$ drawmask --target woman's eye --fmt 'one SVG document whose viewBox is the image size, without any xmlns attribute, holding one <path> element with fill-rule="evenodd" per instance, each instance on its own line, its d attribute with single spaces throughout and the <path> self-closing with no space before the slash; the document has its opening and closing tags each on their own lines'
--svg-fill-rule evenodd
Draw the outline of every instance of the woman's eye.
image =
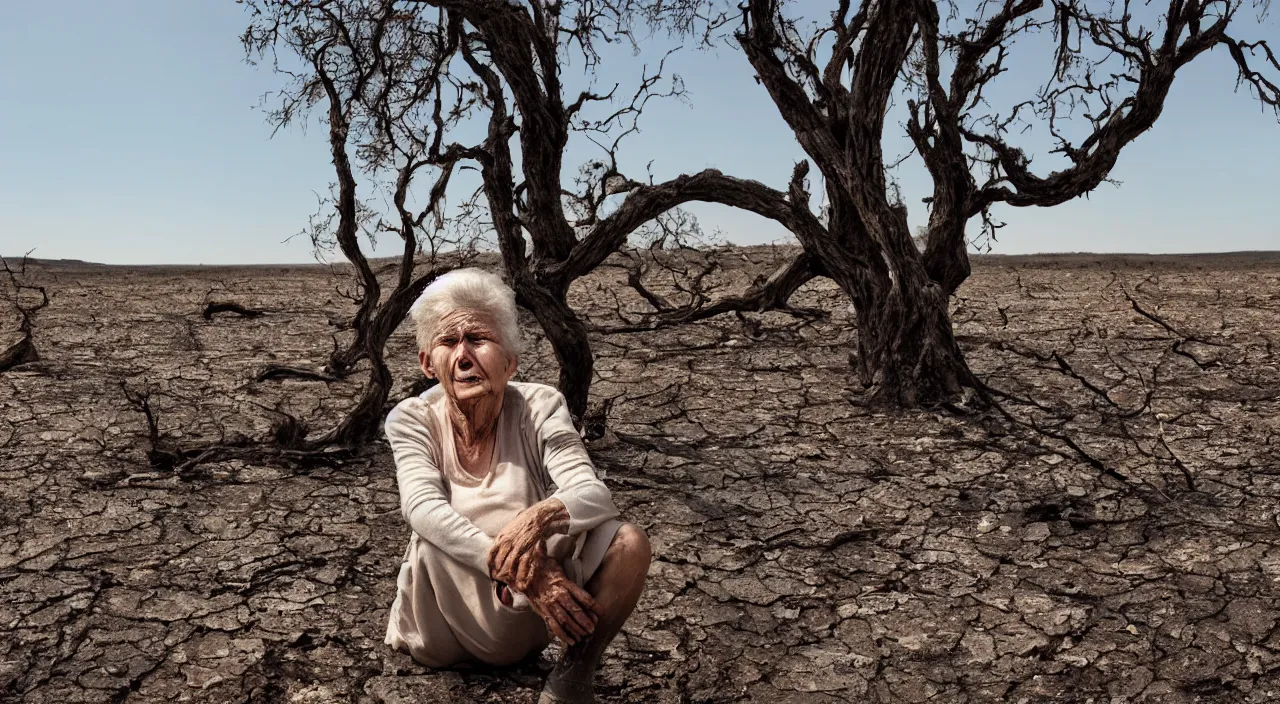
<svg viewBox="0 0 1280 704">
<path fill-rule="evenodd" d="M 442 337 L 439 341 L 439 344 L 446 346 L 455 346 L 458 342 L 458 338 L 451 336 Z"/>
</svg>

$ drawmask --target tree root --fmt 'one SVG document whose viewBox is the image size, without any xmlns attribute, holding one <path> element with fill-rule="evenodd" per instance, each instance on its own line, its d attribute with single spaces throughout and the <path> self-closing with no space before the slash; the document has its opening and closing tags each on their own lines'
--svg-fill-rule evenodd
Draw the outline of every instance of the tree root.
<svg viewBox="0 0 1280 704">
<path fill-rule="evenodd" d="M 1203 369 L 1216 363 L 1202 363 L 1192 355 L 1182 350 L 1180 346 L 1187 342 L 1194 342 L 1214 347 L 1225 347 L 1226 345 L 1185 333 L 1172 325 L 1161 317 L 1143 308 L 1126 289 L 1122 289 L 1123 294 L 1129 301 L 1133 310 L 1159 326 L 1179 339 L 1175 346 L 1175 352 L 1190 359 Z"/>
</svg>

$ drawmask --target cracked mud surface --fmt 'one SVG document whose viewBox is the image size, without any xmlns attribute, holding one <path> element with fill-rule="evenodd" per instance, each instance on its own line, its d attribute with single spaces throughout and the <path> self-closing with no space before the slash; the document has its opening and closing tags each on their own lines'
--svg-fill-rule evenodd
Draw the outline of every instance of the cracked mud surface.
<svg viewBox="0 0 1280 704">
<path fill-rule="evenodd" d="M 849 369 L 849 313 L 828 282 L 809 284 L 799 298 L 832 314 L 813 324 L 772 312 L 649 333 L 597 337 L 595 399 L 614 397 L 607 435 L 590 448 L 626 517 L 649 531 L 656 557 L 640 607 L 606 657 L 597 691 L 608 702 L 1060 701 L 1269 702 L 1280 698 L 1280 263 L 1262 260 L 1093 260 L 1084 258 L 981 260 L 955 305 L 956 329 L 972 367 L 995 387 L 1079 411 L 1062 429 L 1085 453 L 1127 478 L 1118 482 L 1058 440 L 1018 437 L 987 414 L 881 413 L 849 402 L 859 388 Z M 251 381 L 266 363 L 316 367 L 331 348 L 329 319 L 350 314 L 324 268 L 166 269 L 36 268 L 54 300 L 35 325 L 41 360 L 0 377 L 0 700 L 43 703 L 176 701 L 532 702 L 554 654 L 502 671 L 431 672 L 381 645 L 385 619 L 408 529 L 399 515 L 392 463 L 384 444 L 358 459 L 304 470 L 224 461 L 180 477 L 152 469 L 146 459 L 145 423 L 120 388 L 149 386 L 162 431 L 190 439 L 266 432 L 277 406 L 322 427 L 358 392 L 361 374 L 341 383 Z M 613 300 L 596 287 L 625 280 L 618 269 L 605 269 L 575 287 L 577 303 L 597 325 L 612 321 Z M 268 310 L 258 319 L 199 315 L 211 287 L 220 298 Z M 390 345 L 398 384 L 412 382 L 413 350 L 407 327 Z M 535 340 L 522 379 L 554 379 L 545 344 Z M 1101 400 L 1051 360 L 1054 350 L 1110 400 Z M 768 266 L 745 263 L 725 276 L 750 277 Z M 1125 292 L 1177 331 L 1138 314 Z"/>
</svg>

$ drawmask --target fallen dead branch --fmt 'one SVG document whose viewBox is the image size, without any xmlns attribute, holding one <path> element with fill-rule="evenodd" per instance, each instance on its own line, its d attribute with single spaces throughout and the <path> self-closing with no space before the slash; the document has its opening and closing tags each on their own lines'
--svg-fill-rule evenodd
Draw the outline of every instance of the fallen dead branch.
<svg viewBox="0 0 1280 704">
<path fill-rule="evenodd" d="M 200 466 L 212 463 L 238 460 L 246 462 L 299 467 L 336 466 L 353 457 L 355 450 L 339 447 L 309 447 L 305 439 L 309 430 L 305 422 L 278 408 L 259 407 L 277 417 L 266 438 L 256 439 L 237 433 L 222 433 L 218 440 L 191 444 L 181 444 L 170 434 L 161 429 L 159 415 L 153 402 L 159 392 L 149 386 L 137 390 L 122 382 L 121 388 L 128 403 L 144 417 L 146 424 L 147 460 L 153 469 L 171 473 L 185 480 L 206 478 L 207 474 Z"/>
<path fill-rule="evenodd" d="M 270 365 L 257 374 L 254 379 L 258 382 L 271 381 L 278 381 L 286 379 L 294 379 L 325 382 L 329 383 L 340 381 L 338 377 L 322 372 L 294 367 Z"/>
<path fill-rule="evenodd" d="M 213 315 L 225 312 L 233 313 L 242 317 L 251 319 L 265 315 L 265 311 L 248 308 L 233 302 L 210 302 L 205 307 L 202 313 L 203 318 L 207 321 L 212 319 Z"/>
<path fill-rule="evenodd" d="M 615 314 L 624 324 L 616 326 L 597 326 L 596 331 L 605 334 L 648 332 L 703 320 L 727 313 L 734 313 L 752 337 L 758 337 L 761 331 L 742 314 L 776 311 L 810 321 L 825 319 L 829 314 L 824 310 L 790 305 L 789 301 L 798 289 L 821 273 L 821 269 L 809 256 L 802 252 L 779 267 L 770 275 L 757 277 L 750 287 L 740 294 L 717 297 L 718 286 L 709 279 L 722 268 L 716 254 L 685 248 L 673 253 L 650 250 L 646 253 L 626 252 L 627 284 L 653 309 L 636 316 L 625 312 L 615 292 Z M 672 294 L 684 300 L 675 305 L 666 297 L 655 292 L 645 279 L 656 277 L 673 290 Z M 695 255 L 701 260 L 692 263 L 687 260 Z"/>
</svg>

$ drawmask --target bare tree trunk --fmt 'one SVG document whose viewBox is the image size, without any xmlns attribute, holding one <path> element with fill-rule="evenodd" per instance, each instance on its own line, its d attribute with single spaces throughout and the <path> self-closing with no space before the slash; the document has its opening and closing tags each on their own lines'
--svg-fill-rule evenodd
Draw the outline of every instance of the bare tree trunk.
<svg viewBox="0 0 1280 704">
<path fill-rule="evenodd" d="M 368 354 L 371 364 L 368 380 L 357 403 L 334 429 L 307 443 L 310 447 L 339 446 L 350 448 L 360 447 L 377 436 L 381 427 L 384 409 L 388 399 L 392 382 L 392 376 L 381 354 L 380 346 L 376 353 Z M 366 350 L 372 352 L 374 348 L 370 347 Z"/>
<path fill-rule="evenodd" d="M 329 372 L 341 377 L 369 346 L 369 340 L 361 338 L 379 302 L 381 295 L 380 284 L 360 246 L 358 208 L 356 197 L 357 186 L 347 147 L 347 142 L 351 125 L 351 116 L 333 79 L 324 67 L 321 58 L 323 52 L 312 61 L 329 100 L 329 136 L 332 160 L 338 180 L 338 192 L 335 204 L 338 212 L 339 221 L 334 235 L 340 250 L 355 269 L 360 281 L 362 296 L 361 304 L 352 322 L 357 337 L 345 355 L 331 356 Z"/>
<path fill-rule="evenodd" d="M 19 268 L 16 272 L 4 258 L 0 256 L 0 268 L 9 279 L 9 288 L 0 290 L 0 300 L 9 300 L 22 318 L 18 329 L 22 335 L 21 339 L 0 351 L 0 373 L 21 364 L 38 361 L 39 357 L 34 342 L 34 317 L 41 310 L 49 305 L 50 299 L 44 286 L 31 285 L 25 281 L 27 260 L 24 256 Z M 41 300 L 35 304 L 23 303 L 22 296 L 24 291 L 38 292 Z"/>
<path fill-rule="evenodd" d="M 368 319 L 366 315 L 363 321 L 358 313 L 352 323 L 355 336 L 351 342 L 345 348 L 333 350 L 325 367 L 325 371 L 334 377 L 343 378 L 349 374 L 357 363 L 366 357 L 365 352 L 367 344 L 367 326 L 364 321 Z"/>
<path fill-rule="evenodd" d="M 894 293 L 884 300 L 856 305 L 858 312 L 858 364 L 863 383 L 873 389 L 869 400 L 875 405 L 902 407 L 927 406 L 956 400 L 966 387 L 975 388 L 977 383 L 955 339 L 948 311 L 948 297 L 937 284 L 930 282 L 920 286 L 895 287 Z"/>
<path fill-rule="evenodd" d="M 370 333 L 371 322 L 377 314 L 381 291 L 380 283 L 360 247 L 355 222 L 356 217 L 354 193 L 355 183 L 345 151 L 345 144 L 334 148 L 334 161 L 339 167 L 340 196 L 338 202 L 341 224 L 338 230 L 337 237 L 341 251 L 356 269 L 362 290 L 362 301 L 351 323 L 355 336 L 350 344 L 344 350 L 336 350 L 331 355 L 325 371 L 341 379 L 349 374 L 356 363 L 368 356 L 367 351 L 372 340 Z"/>
<path fill-rule="evenodd" d="M 427 286 L 452 267 L 437 267 L 402 287 L 397 287 L 377 310 L 372 320 L 364 326 L 362 337 L 366 343 L 361 357 L 371 361 L 369 377 L 357 403 L 335 428 L 309 443 L 313 446 L 338 445 L 348 447 L 358 447 L 376 438 L 380 430 L 392 383 L 392 376 L 385 362 L 384 350 L 388 341 L 408 315 L 408 311 Z"/>
<path fill-rule="evenodd" d="M 869 403 L 891 407 L 927 406 L 959 400 L 966 388 L 977 389 L 981 384 L 970 371 L 954 336 L 948 308 L 951 289 L 934 277 L 909 235 L 905 210 L 884 200 L 877 204 L 865 198 L 861 210 L 839 190 L 829 189 L 828 194 L 833 204 L 828 236 L 804 243 L 814 257 L 822 260 L 827 274 L 848 295 L 856 310 L 857 348 L 855 365 L 863 386 L 871 390 Z M 959 286 L 968 272 L 967 258 L 948 263 L 952 286 Z M 874 231 L 867 225 L 869 218 L 859 217 L 864 210 L 877 212 Z"/>
<path fill-rule="evenodd" d="M 946 295 L 953 295 L 970 275 L 971 269 L 967 251 L 967 241 L 964 234 L 966 220 L 958 217 L 945 218 L 937 217 L 931 226 L 927 246 L 923 256 L 924 265 L 930 279 L 938 283 Z M 941 233 L 934 235 L 935 229 L 943 229 Z M 951 232 L 952 228 L 959 232 Z"/>
<path fill-rule="evenodd" d="M 586 326 L 567 303 L 565 292 L 559 290 L 553 291 L 543 286 L 516 280 L 517 302 L 534 314 L 552 346 L 560 368 L 558 388 L 565 397 L 571 414 L 577 424 L 587 410 L 588 395 L 593 378 L 594 358 Z"/>
<path fill-rule="evenodd" d="M 366 305 L 362 304 L 353 321 L 355 337 L 347 347 L 333 352 L 326 367 L 326 371 L 334 376 L 342 378 L 351 373 L 355 365 L 368 357 L 368 349 L 371 341 L 375 343 L 379 338 L 385 342 L 406 317 L 413 303 L 426 287 L 430 280 L 421 280 L 421 285 L 406 289 L 397 288 L 380 307 L 375 305 L 372 309 L 366 311 Z"/>
<path fill-rule="evenodd" d="M 358 447 L 376 438 L 380 429 L 392 382 L 392 376 L 384 358 L 385 343 L 404 319 L 412 303 L 434 276 L 420 278 L 413 290 L 403 289 L 395 291 L 373 318 L 358 329 L 358 339 L 363 340 L 364 346 L 358 358 L 367 358 L 371 363 L 367 381 L 356 404 L 334 429 L 307 443 L 313 447 L 338 446 L 353 448 Z"/>
</svg>

